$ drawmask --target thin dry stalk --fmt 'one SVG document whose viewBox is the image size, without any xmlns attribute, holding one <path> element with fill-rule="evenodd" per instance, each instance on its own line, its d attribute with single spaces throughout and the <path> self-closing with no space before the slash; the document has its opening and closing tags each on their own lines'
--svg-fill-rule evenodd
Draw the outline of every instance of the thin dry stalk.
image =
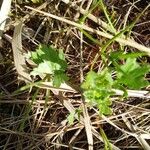
<svg viewBox="0 0 150 150">
<path fill-rule="evenodd" d="M 79 24 L 74 22 L 61 17 L 59 17 L 55 15 L 48 13 L 47 13 L 43 11 L 38 10 L 28 6 L 25 7 L 31 10 L 33 10 L 42 14 L 48 17 L 51 17 L 52 18 L 66 23 L 77 27 L 81 29 L 83 29 L 90 32 L 95 33 L 106 38 L 111 39 L 114 37 L 113 35 L 99 31 L 100 30 L 96 30 L 87 26 L 83 24 Z M 122 44 L 130 46 L 137 49 L 141 51 L 143 51 L 149 54 L 150 54 L 150 48 L 146 47 L 145 46 L 138 43 L 130 39 L 117 38 L 114 40 Z"/>
<path fill-rule="evenodd" d="M 0 12 L 0 41 L 2 38 L 2 34 L 4 30 L 6 22 L 6 20 L 8 17 L 9 11 L 10 13 L 11 5 L 11 0 L 3 0 L 3 1 Z"/>
</svg>

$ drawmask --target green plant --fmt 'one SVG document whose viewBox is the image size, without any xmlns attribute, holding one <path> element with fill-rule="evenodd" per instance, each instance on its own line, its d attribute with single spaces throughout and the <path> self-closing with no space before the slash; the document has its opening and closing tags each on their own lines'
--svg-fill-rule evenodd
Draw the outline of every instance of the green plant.
<svg viewBox="0 0 150 150">
<path fill-rule="evenodd" d="M 72 125 L 73 124 L 75 119 L 78 119 L 79 121 L 82 110 L 80 108 L 76 108 L 78 109 L 75 109 L 75 111 L 73 111 L 69 114 L 67 118 L 69 126 L 70 125 Z M 75 118 L 75 116 L 76 116 L 76 117 Z"/>
<path fill-rule="evenodd" d="M 84 82 L 82 83 L 81 87 L 83 90 L 83 94 L 86 100 L 90 105 L 98 107 L 100 114 L 108 115 L 112 113 L 111 104 L 112 104 L 111 97 L 115 94 L 112 89 L 120 89 L 126 92 L 126 89 L 139 89 L 145 87 L 150 83 L 144 79 L 145 74 L 149 72 L 150 68 L 148 64 L 141 65 L 137 61 L 136 57 L 140 56 L 141 55 L 145 55 L 144 53 L 130 54 L 116 53 L 112 53 L 109 58 L 114 66 L 115 67 L 111 68 L 107 66 L 103 71 L 97 73 L 91 70 L 87 75 Z M 53 85 L 54 86 L 59 88 L 60 84 L 68 80 L 68 77 L 67 77 L 65 72 L 67 68 L 67 64 L 65 60 L 65 57 L 62 50 L 58 50 L 52 47 L 53 46 L 40 45 L 36 50 L 35 52 L 30 52 L 30 57 L 32 60 L 36 65 L 37 66 L 31 71 L 31 75 L 36 76 L 40 76 L 43 80 L 47 80 L 52 81 Z M 116 77 L 114 78 L 111 77 L 112 72 L 116 72 Z M 124 62 L 124 64 L 120 64 L 119 62 L 120 60 Z"/>
<path fill-rule="evenodd" d="M 53 46 L 39 45 L 35 52 L 32 52 L 28 53 L 27 57 L 31 59 L 35 64 L 36 65 L 33 69 L 30 74 L 34 76 L 39 76 L 44 80 L 48 81 L 52 81 L 54 87 L 59 87 L 61 83 L 62 83 L 69 79 L 68 78 L 65 73 L 66 67 L 67 69 L 67 64 L 65 60 L 65 57 L 62 50 L 58 50 L 52 47 Z M 33 96 L 32 97 L 32 102 L 27 105 L 23 115 L 23 121 L 21 122 L 19 130 L 22 131 L 25 127 L 25 123 L 27 120 L 32 109 L 31 110 L 33 103 L 34 102 L 39 91 L 39 89 L 37 89 L 37 90 Z M 14 93 L 15 94 L 21 91 L 23 91 L 30 88 L 31 90 L 32 88 L 32 87 L 36 86 L 41 82 L 37 82 L 35 83 L 31 83 L 21 88 Z M 46 108 L 48 99 L 50 94 L 50 93 L 49 89 L 46 90 L 45 103 L 45 107 L 43 108 Z"/>
<path fill-rule="evenodd" d="M 145 74 L 149 72 L 150 68 L 150 66 L 146 64 L 145 64 L 141 66 L 140 66 L 138 62 L 137 64 L 136 58 L 127 58 L 126 63 L 120 66 L 116 65 L 117 77 L 117 81 L 116 83 L 129 88 L 130 89 L 140 89 L 149 85 L 149 82 L 148 81 L 144 79 Z"/>
<path fill-rule="evenodd" d="M 101 113 L 107 115 L 112 113 L 110 106 L 111 104 L 110 96 L 113 94 L 112 90 L 113 80 L 111 76 L 111 75 L 107 69 L 106 69 L 99 73 L 95 73 L 94 71 L 90 71 L 87 75 L 85 81 L 86 82 L 83 82 L 82 86 L 81 86 L 84 92 L 83 93 L 84 97 L 85 96 L 86 101 L 90 103 L 91 105 L 95 105 L 99 108 L 100 112 Z"/>
<path fill-rule="evenodd" d="M 113 88 L 115 88 L 120 89 L 125 91 L 127 88 L 132 89 L 139 89 L 145 87 L 150 83 L 144 79 L 145 74 L 149 72 L 150 68 L 150 66 L 145 64 L 144 65 L 140 65 L 136 60 L 136 58 L 132 58 L 128 57 L 123 65 L 121 65 L 113 59 L 113 63 L 115 67 L 113 69 L 108 67 L 109 68 L 106 68 L 102 71 L 97 73 L 93 71 L 90 71 L 87 75 L 81 87 L 82 87 L 83 91 L 83 95 L 85 96 L 86 102 L 90 103 L 92 105 L 96 105 L 98 108 L 100 112 L 100 114 L 108 115 L 112 113 L 112 111 L 110 107 L 112 103 L 111 100 L 111 95 L 112 97 L 115 93 L 113 92 Z M 113 79 L 111 76 L 111 72 L 114 71 L 116 72 L 116 78 Z"/>
<path fill-rule="evenodd" d="M 53 46 L 39 45 L 35 52 L 30 52 L 29 55 L 30 59 L 36 64 L 36 67 L 34 67 L 32 72 L 30 74 L 34 76 L 40 76 L 41 78 L 46 80 L 47 79 L 53 83 L 53 86 L 58 87 L 69 78 L 67 77 L 65 72 L 67 68 L 67 63 L 66 63 L 64 54 L 62 50 L 58 50 L 52 47 Z"/>
<path fill-rule="evenodd" d="M 100 128 L 100 133 L 104 141 L 104 146 L 105 144 L 104 150 L 112 150 L 112 147 L 107 137 L 107 136 L 102 128 Z"/>
</svg>

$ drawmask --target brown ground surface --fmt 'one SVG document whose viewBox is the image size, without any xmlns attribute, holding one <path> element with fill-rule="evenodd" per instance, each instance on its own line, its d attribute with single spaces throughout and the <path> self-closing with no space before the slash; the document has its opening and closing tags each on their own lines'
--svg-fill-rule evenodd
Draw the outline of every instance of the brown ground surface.
<svg viewBox="0 0 150 150">
<path fill-rule="evenodd" d="M 2 63 L 0 63 L 0 149 L 7 150 L 35 149 L 40 150 L 55 149 L 61 150 L 88 149 L 87 138 L 84 125 L 76 119 L 72 126 L 67 123 L 67 117 L 69 112 L 58 97 L 52 93 L 48 100 L 46 108 L 44 107 L 45 99 L 45 90 L 40 89 L 33 104 L 31 110 L 28 101 L 32 101 L 33 95 L 35 95 L 37 88 L 33 88 L 30 92 L 26 90 L 16 95 L 13 92 L 26 84 L 22 81 L 19 81 L 17 77 L 18 76 L 14 66 L 12 47 L 6 36 L 13 37 L 14 27 L 13 25 L 16 20 L 22 18 L 27 14 L 31 14 L 31 11 L 24 6 L 30 6 L 36 8 L 43 4 L 24 3 L 20 4 L 12 2 L 11 15 L 6 27 L 2 41 L 2 47 L 0 48 L 0 52 L 2 55 Z M 42 14 L 37 13 L 30 16 L 24 21 L 25 29 L 28 31 L 22 41 L 24 51 L 34 51 L 39 43 L 47 44 L 51 44 L 58 48 L 62 48 L 64 51 L 68 65 L 67 73 L 70 78 L 69 82 L 73 85 L 78 86 L 80 85 L 81 76 L 80 63 L 81 65 L 80 48 L 80 33 L 78 29 L 60 21 L 43 16 Z M 90 119 L 95 130 L 99 134 L 99 128 L 102 126 L 110 142 L 122 150 L 129 149 L 143 149 L 138 140 L 132 135 L 137 133 L 141 134 L 146 133 L 150 136 L 149 122 L 150 118 L 149 109 L 150 108 L 149 99 L 131 98 L 124 101 L 114 101 L 113 106 L 113 116 L 108 117 L 118 128 L 109 123 L 103 118 L 99 117 L 95 110 L 92 108 L 88 108 Z M 110 14 L 114 12 L 113 20 L 118 20 L 116 26 L 118 30 L 123 25 L 125 16 L 128 12 L 131 6 L 132 7 L 127 20 L 127 24 L 130 24 L 135 18 L 149 4 L 149 0 L 141 0 L 133 5 L 133 1 L 123 0 L 105 0 L 105 3 Z M 64 2 L 55 0 L 57 1 L 50 1 L 42 10 L 68 19 L 74 21 L 78 21 L 83 15 L 79 13 L 74 9 L 80 6 L 81 2 L 72 1 L 71 4 L 65 4 Z M 148 8 L 133 28 L 131 35 L 137 42 L 150 48 L 150 8 Z M 99 49 L 97 45 L 84 36 L 83 38 L 84 42 L 82 46 L 83 54 L 83 74 L 85 75 L 89 71 L 91 63 Z M 80 93 L 76 93 L 64 92 L 62 96 L 76 108 L 81 107 L 81 98 Z M 104 143 L 94 135 L 94 150 L 104 149 Z M 104 13 L 100 10 L 96 9 L 91 13 L 105 21 Z M 98 25 L 89 19 L 87 19 L 85 23 L 87 25 L 94 28 L 101 29 Z M 103 43 L 106 39 L 95 34 L 91 34 L 96 38 Z M 101 60 L 100 57 L 94 67 L 96 71 L 101 64 Z M 135 128 L 135 130 L 130 129 L 125 122 L 125 118 Z M 126 51 L 136 51 L 136 50 L 127 46 Z M 149 62 L 149 57 L 144 57 L 142 61 Z M 113 49 L 118 47 L 118 43 L 111 45 Z M 86 8 L 86 0 L 82 8 Z M 76 6 L 70 6 L 74 3 Z M 33 38 L 35 34 L 37 34 L 34 39 Z"/>
</svg>

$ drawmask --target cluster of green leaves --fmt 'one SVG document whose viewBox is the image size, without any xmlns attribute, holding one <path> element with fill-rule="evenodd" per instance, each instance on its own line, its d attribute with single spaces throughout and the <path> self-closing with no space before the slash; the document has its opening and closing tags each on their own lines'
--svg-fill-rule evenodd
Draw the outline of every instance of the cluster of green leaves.
<svg viewBox="0 0 150 150">
<path fill-rule="evenodd" d="M 65 72 L 67 68 L 67 62 L 65 61 L 65 57 L 63 51 L 64 50 L 58 50 L 52 47 L 53 46 L 39 45 L 35 52 L 30 52 L 30 54 L 29 54 L 32 61 L 37 65 L 30 74 L 34 76 L 38 76 L 37 75 L 43 78 L 47 77 L 51 77 L 50 78 L 53 83 L 53 86 L 58 87 L 59 87 L 61 83 L 66 82 L 64 81 L 68 80 L 68 77 L 67 77 Z"/>
<path fill-rule="evenodd" d="M 98 73 L 91 71 L 87 74 L 86 78 L 81 87 L 82 87 L 84 96 L 85 96 L 86 102 L 90 103 L 91 105 L 95 105 L 99 108 L 100 114 L 108 115 L 112 113 L 111 109 L 110 107 L 112 103 L 111 100 L 111 96 L 115 94 L 113 92 L 113 88 L 115 88 L 120 89 L 126 91 L 124 90 L 128 88 L 131 89 L 139 89 L 147 86 L 149 83 L 144 77 L 146 73 L 148 73 L 150 70 L 150 66 L 145 64 L 141 66 L 139 64 L 136 59 L 137 58 L 129 58 L 128 57 L 123 65 L 119 65 L 116 61 L 113 62 L 115 67 L 113 70 L 108 69 L 105 69 L 99 73 Z M 114 71 L 116 72 L 116 76 L 114 80 L 111 76 L 111 72 Z"/>
<path fill-rule="evenodd" d="M 102 71 L 97 73 L 93 71 L 88 72 L 84 82 L 82 83 L 81 87 L 83 90 L 83 94 L 87 102 L 92 105 L 97 106 L 100 112 L 100 114 L 108 115 L 112 113 L 111 107 L 110 107 L 112 103 L 111 98 L 115 93 L 113 91 L 114 88 L 124 90 L 126 94 L 126 89 L 140 89 L 149 85 L 149 83 L 145 78 L 145 74 L 147 74 L 150 70 L 150 66 L 146 64 L 142 65 L 138 64 L 136 57 L 140 54 L 129 55 L 124 54 L 120 54 L 116 53 L 118 54 L 112 54 L 110 58 L 114 67 L 113 68 L 107 67 Z M 50 46 L 43 45 L 39 45 L 35 52 L 31 52 L 30 57 L 35 64 L 37 65 L 30 74 L 34 76 L 39 76 L 44 79 L 46 78 L 50 79 L 55 87 L 59 87 L 62 83 L 68 80 L 68 77 L 67 77 L 65 72 L 67 68 L 67 62 L 65 61 L 65 57 L 63 52 L 62 50 L 58 50 Z M 112 78 L 112 72 L 115 72 L 116 74 L 115 78 Z M 119 64 L 120 60 L 124 63 L 123 64 Z"/>
<path fill-rule="evenodd" d="M 137 64 L 136 58 L 129 58 L 127 59 L 125 64 L 120 66 L 118 69 L 118 67 L 116 68 L 117 72 L 117 84 L 119 84 L 123 86 L 128 87 L 130 89 L 140 89 L 149 85 L 149 82 L 144 78 L 145 74 L 149 72 L 150 68 L 149 66 L 145 64 L 145 65 L 140 66 L 138 62 Z"/>
<path fill-rule="evenodd" d="M 150 71 L 150 65 L 146 64 L 147 63 L 141 64 L 138 62 L 137 61 L 137 57 L 140 56 L 145 55 L 145 53 L 131 53 L 125 54 L 116 52 L 118 53 L 112 53 L 110 60 L 112 60 L 113 65 L 114 64 L 117 78 L 114 84 L 115 88 L 119 88 L 121 87 L 130 89 L 134 90 L 138 90 L 147 86 L 148 84 L 149 86 L 149 82 L 145 79 L 145 75 Z M 120 65 L 119 62 L 120 61 L 124 62 L 123 65 Z"/>
<path fill-rule="evenodd" d="M 113 84 L 113 80 L 110 73 L 109 74 L 108 70 L 105 70 L 100 73 L 95 73 L 94 71 L 90 71 L 87 75 L 85 81 L 86 82 L 83 82 L 82 86 L 81 86 L 84 91 L 83 95 L 84 95 L 86 102 L 88 102 L 92 105 L 96 105 L 99 108 L 100 112 L 101 113 L 107 115 L 112 113 L 111 109 L 110 107 L 112 103 L 111 104 L 110 96 L 113 94 L 112 89 Z"/>
</svg>

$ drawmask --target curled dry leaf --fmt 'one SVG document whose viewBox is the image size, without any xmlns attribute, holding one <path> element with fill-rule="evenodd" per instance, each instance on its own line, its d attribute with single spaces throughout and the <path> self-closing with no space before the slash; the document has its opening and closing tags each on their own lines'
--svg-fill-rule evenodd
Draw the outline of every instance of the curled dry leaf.
<svg viewBox="0 0 150 150">
<path fill-rule="evenodd" d="M 24 81 L 27 82 L 31 81 L 31 78 L 29 73 L 27 72 L 26 67 L 25 57 L 24 56 L 22 46 L 22 40 L 21 36 L 22 28 L 23 25 L 22 22 L 18 22 L 18 23 L 15 27 L 15 28 L 12 41 L 12 47 L 13 51 L 14 63 L 16 70 L 18 74 L 18 77 L 19 79 Z"/>
</svg>

